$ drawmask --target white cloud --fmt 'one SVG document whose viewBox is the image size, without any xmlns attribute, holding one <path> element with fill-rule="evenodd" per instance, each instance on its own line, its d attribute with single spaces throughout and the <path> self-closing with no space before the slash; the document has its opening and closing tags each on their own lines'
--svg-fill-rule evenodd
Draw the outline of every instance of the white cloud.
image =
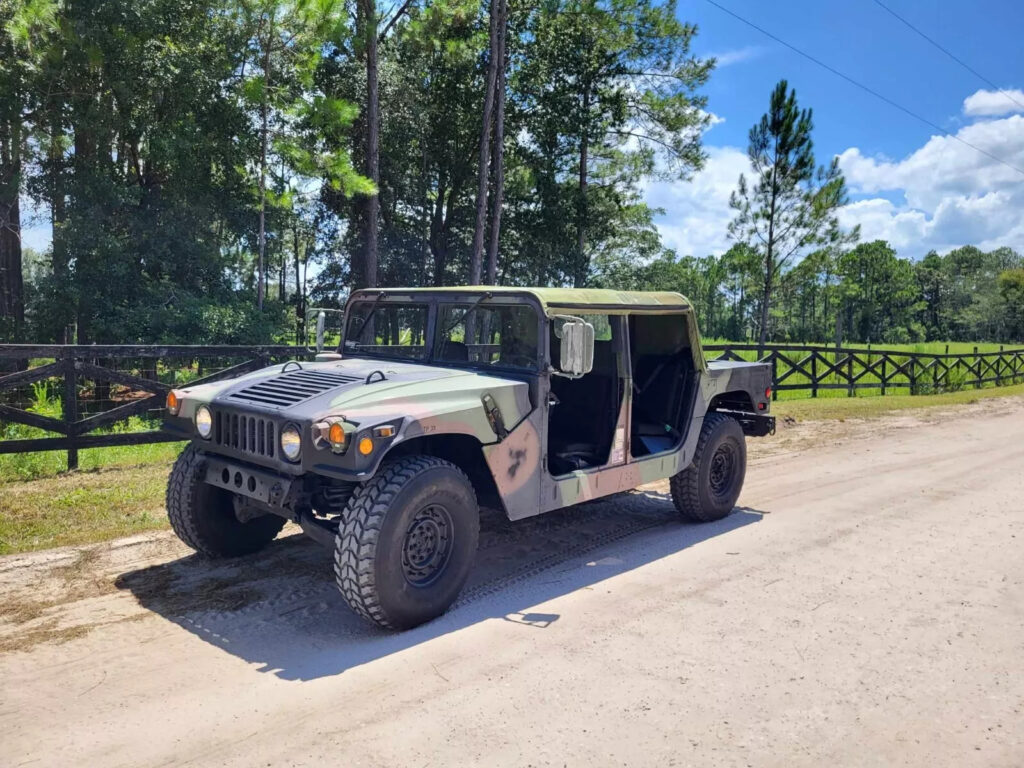
<svg viewBox="0 0 1024 768">
<path fill-rule="evenodd" d="M 866 156 L 857 148 L 849 148 L 838 157 L 854 197 L 862 197 L 840 211 L 840 221 L 845 227 L 861 226 L 862 240 L 887 239 L 902 255 L 917 258 L 934 249 L 942 252 L 969 243 L 987 249 L 1007 245 L 1024 253 L 1024 175 L 947 136 L 934 136 L 901 160 Z M 684 255 L 722 254 L 731 244 L 726 229 L 734 214 L 727 203 L 741 173 L 751 173 L 746 153 L 733 146 L 708 147 L 708 163 L 692 182 L 653 182 L 646 187 L 646 201 L 666 211 L 657 222 L 665 245 Z M 1012 116 L 968 125 L 956 134 L 963 140 L 1024 170 L 1024 116 Z"/>
<path fill-rule="evenodd" d="M 658 220 L 658 227 L 665 245 L 675 249 L 678 254 L 700 256 L 722 253 L 732 245 L 727 236 L 727 227 L 734 215 L 728 204 L 730 193 L 735 189 L 740 173 L 750 174 L 750 166 L 746 153 L 734 147 L 707 147 L 708 159 L 704 169 L 689 182 L 652 182 L 647 186 L 645 198 L 650 206 L 665 209 L 665 215 Z"/>
<path fill-rule="evenodd" d="M 1024 112 L 1024 91 L 1017 89 L 1008 89 L 992 91 L 981 89 L 964 100 L 963 111 L 965 115 L 977 117 L 996 116 Z"/>
<path fill-rule="evenodd" d="M 920 256 L 933 248 L 940 251 L 970 243 L 986 249 L 1006 245 L 1024 251 L 1024 174 L 948 136 L 932 136 L 924 145 L 901 160 L 866 157 L 856 148 L 848 149 L 838 157 L 852 192 L 868 195 L 891 191 L 902 197 L 900 204 L 881 197 L 860 200 L 846 207 L 841 216 L 843 225 L 861 224 L 863 240 L 886 239 L 905 255 Z M 976 123 L 960 129 L 956 136 L 1015 167 L 1024 170 L 1024 116 L 1015 116 Z"/>
<path fill-rule="evenodd" d="M 716 68 L 721 68 L 748 61 L 757 58 L 763 54 L 765 50 L 762 46 L 747 46 L 739 49 L 728 50 L 720 53 L 712 53 L 707 56 L 716 58 Z"/>
<path fill-rule="evenodd" d="M 709 121 L 707 126 L 707 130 L 709 130 L 715 126 L 725 122 L 725 118 L 718 115 L 712 112 L 704 112 L 703 115 L 707 117 Z"/>
</svg>

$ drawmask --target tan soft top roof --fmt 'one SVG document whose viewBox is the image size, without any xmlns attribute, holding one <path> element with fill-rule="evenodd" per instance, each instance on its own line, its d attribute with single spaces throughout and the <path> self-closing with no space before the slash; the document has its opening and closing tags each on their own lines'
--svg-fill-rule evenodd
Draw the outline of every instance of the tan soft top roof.
<svg viewBox="0 0 1024 768">
<path fill-rule="evenodd" d="M 364 289 L 360 292 L 373 294 L 383 290 L 390 294 L 443 293 L 456 293 L 479 294 L 486 291 L 503 294 L 527 294 L 535 296 L 544 308 L 565 308 L 584 309 L 588 307 L 624 311 L 640 309 L 666 310 L 691 309 L 691 304 L 682 294 L 671 292 L 620 291 L 609 289 L 496 286 L 461 286 L 457 287 L 392 288 Z"/>
</svg>

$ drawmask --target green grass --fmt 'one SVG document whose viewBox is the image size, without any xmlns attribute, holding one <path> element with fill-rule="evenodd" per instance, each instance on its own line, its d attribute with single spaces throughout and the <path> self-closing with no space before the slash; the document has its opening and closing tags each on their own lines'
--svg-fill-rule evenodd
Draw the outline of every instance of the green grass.
<svg viewBox="0 0 1024 768">
<path fill-rule="evenodd" d="M 894 395 L 883 397 L 834 397 L 781 401 L 773 403 L 771 411 L 777 417 L 791 417 L 801 421 L 828 420 L 881 417 L 897 411 L 971 404 L 981 400 L 1001 397 L 1024 396 L 1024 383 L 1010 386 L 977 390 L 972 389 L 932 395 Z"/>
<path fill-rule="evenodd" d="M 948 345 L 949 354 L 972 354 L 976 346 L 979 353 L 994 352 L 1005 350 L 1024 349 L 1024 344 L 981 342 L 924 342 L 901 344 L 875 343 L 871 344 L 848 342 L 843 342 L 842 349 L 869 349 L 924 354 L 944 354 Z M 742 344 L 751 344 L 757 341 L 740 342 L 722 338 L 704 338 L 703 343 L 709 345 Z M 835 345 L 827 342 L 802 343 L 798 342 L 778 342 L 777 345 L 797 347 L 803 346 L 832 347 Z"/>
<path fill-rule="evenodd" d="M 167 526 L 163 500 L 170 462 L 163 461 L 143 466 L 66 474 L 32 481 L 0 484 L 0 555 L 102 541 Z"/>
<path fill-rule="evenodd" d="M 84 471 L 149 464 L 173 462 L 182 449 L 183 443 L 156 443 L 158 444 L 83 449 L 79 451 L 79 469 Z M 9 482 L 53 476 L 67 471 L 66 453 L 61 450 L 19 454 L 0 454 L 0 486 Z"/>
<path fill-rule="evenodd" d="M 182 448 L 181 443 L 158 443 L 149 445 L 94 448 L 79 450 L 79 469 L 86 470 L 173 461 Z M 56 475 L 67 470 L 66 451 L 45 451 L 39 452 L 12 454 L 0 454 L 0 484 L 17 480 L 25 480 Z M 61 404 L 59 399 L 53 396 L 45 383 L 41 382 L 33 385 L 32 403 L 28 410 L 33 413 L 54 418 L 61 418 Z M 55 435 L 42 429 L 11 423 L 0 429 L 0 439 L 10 440 L 50 437 Z M 144 431 L 158 426 L 139 417 L 132 417 L 105 430 L 98 430 L 91 434 L 114 434 Z"/>
</svg>

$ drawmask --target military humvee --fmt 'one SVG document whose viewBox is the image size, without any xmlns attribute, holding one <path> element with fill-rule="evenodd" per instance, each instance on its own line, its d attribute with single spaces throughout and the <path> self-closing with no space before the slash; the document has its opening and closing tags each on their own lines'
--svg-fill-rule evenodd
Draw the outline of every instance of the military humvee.
<svg viewBox="0 0 1024 768">
<path fill-rule="evenodd" d="M 268 544 L 289 520 L 334 550 L 334 570 L 341 593 L 354 611 L 386 628 L 408 629 L 442 614 L 456 598 L 467 577 L 477 547 L 480 505 L 498 509 L 514 521 L 669 477 L 673 503 L 686 521 L 712 521 L 729 514 L 740 492 L 746 469 L 745 435 L 762 436 L 772 431 L 770 369 L 764 364 L 704 360 L 693 306 L 680 294 L 581 289 L 463 287 L 354 291 L 345 306 L 343 338 L 337 352 L 317 354 L 315 363 L 293 361 L 226 381 L 178 389 L 169 394 L 167 427 L 192 440 L 171 470 L 166 505 L 174 531 L 190 547 L 213 558 L 251 553 Z"/>
</svg>

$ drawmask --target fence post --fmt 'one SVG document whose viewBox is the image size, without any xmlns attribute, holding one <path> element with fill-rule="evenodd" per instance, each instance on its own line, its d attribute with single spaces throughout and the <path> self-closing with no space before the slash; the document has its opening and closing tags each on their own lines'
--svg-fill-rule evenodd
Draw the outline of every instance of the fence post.
<svg viewBox="0 0 1024 768">
<path fill-rule="evenodd" d="M 978 346 L 973 346 L 974 360 L 974 365 L 976 377 L 975 382 L 975 388 L 979 390 L 982 386 L 982 377 L 980 359 L 978 356 Z"/>
<path fill-rule="evenodd" d="M 853 379 L 853 356 L 852 351 L 847 351 L 847 366 L 848 388 L 848 397 L 855 397 L 855 387 Z"/>
<path fill-rule="evenodd" d="M 816 398 L 818 395 L 817 358 L 818 354 L 817 352 L 812 352 L 811 357 L 812 388 L 812 398 Z"/>
<path fill-rule="evenodd" d="M 74 470 L 78 468 L 78 449 L 76 443 L 75 429 L 73 425 L 78 419 L 78 410 L 75 361 L 74 352 L 67 348 L 64 352 L 64 389 L 62 406 L 63 412 L 63 418 L 66 424 L 69 443 L 67 451 L 67 470 Z"/>
<path fill-rule="evenodd" d="M 881 395 L 884 396 L 886 395 L 886 370 L 887 356 L 883 354 L 881 361 Z"/>
<path fill-rule="evenodd" d="M 776 384 L 778 378 L 777 365 L 777 359 L 775 350 L 770 351 L 772 371 L 772 397 L 773 401 L 777 401 L 778 397 L 778 392 Z"/>
<path fill-rule="evenodd" d="M 909 358 L 908 371 L 908 378 L 910 386 L 910 394 L 915 396 L 918 392 L 916 381 L 916 372 L 915 367 L 917 363 L 916 355 Z"/>
</svg>

